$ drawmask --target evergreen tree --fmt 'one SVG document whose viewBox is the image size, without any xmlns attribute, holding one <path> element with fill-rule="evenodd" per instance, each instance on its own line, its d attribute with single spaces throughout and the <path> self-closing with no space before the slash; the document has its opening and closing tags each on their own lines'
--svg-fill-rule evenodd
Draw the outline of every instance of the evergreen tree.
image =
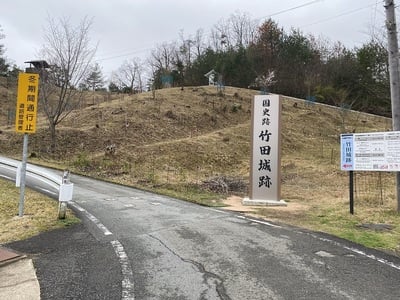
<svg viewBox="0 0 400 300">
<path fill-rule="evenodd" d="M 307 95 L 306 78 L 306 70 L 311 69 L 319 55 L 312 47 L 309 39 L 297 30 L 292 30 L 289 34 L 285 34 L 280 45 L 278 57 L 278 63 L 276 69 L 276 78 L 277 82 L 275 86 L 278 90 L 278 92 L 286 95 L 303 98 Z"/>
<path fill-rule="evenodd" d="M 353 93 L 353 97 L 359 99 L 357 109 L 377 114 L 375 113 L 391 116 L 390 85 L 389 76 L 388 53 L 385 47 L 373 40 L 372 39 L 369 43 L 365 44 L 360 48 L 356 49 L 357 69 L 358 73 L 357 88 Z"/>
<path fill-rule="evenodd" d="M 116 83 L 111 81 L 109 84 L 108 88 L 109 92 L 115 93 L 113 92 L 120 92 L 120 89 Z"/>
<path fill-rule="evenodd" d="M 84 89 L 86 88 L 95 91 L 101 89 L 104 85 L 104 81 L 102 73 L 101 68 L 98 63 L 95 63 L 91 68 L 87 78 L 85 79 L 84 83 L 85 84 L 80 87 Z"/>
</svg>

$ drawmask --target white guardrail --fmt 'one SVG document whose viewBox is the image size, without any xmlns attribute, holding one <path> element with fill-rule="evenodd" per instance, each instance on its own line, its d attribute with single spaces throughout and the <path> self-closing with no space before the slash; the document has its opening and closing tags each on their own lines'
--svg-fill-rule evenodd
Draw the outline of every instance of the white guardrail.
<svg viewBox="0 0 400 300">
<path fill-rule="evenodd" d="M 43 182 L 47 185 L 52 187 L 59 191 L 59 196 L 58 200 L 61 202 L 71 201 L 73 192 L 73 183 L 70 183 L 69 178 L 69 172 L 64 172 L 64 176 L 60 176 L 44 168 L 38 166 L 32 165 L 28 163 L 26 169 L 27 174 L 31 177 L 39 181 Z M 20 176 L 21 162 L 10 158 L 0 157 L 0 165 L 14 172 L 16 176 L 16 185 L 19 186 Z"/>
</svg>

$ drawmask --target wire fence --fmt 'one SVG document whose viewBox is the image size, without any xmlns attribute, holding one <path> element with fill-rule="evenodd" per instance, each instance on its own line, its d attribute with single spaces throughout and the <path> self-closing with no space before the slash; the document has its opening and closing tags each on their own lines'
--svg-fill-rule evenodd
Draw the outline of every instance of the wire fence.
<svg viewBox="0 0 400 300">
<path fill-rule="evenodd" d="M 372 206 L 379 206 L 386 205 L 396 197 L 396 185 L 395 172 L 354 172 L 354 197 L 356 201 L 361 204 L 366 204 Z"/>
</svg>

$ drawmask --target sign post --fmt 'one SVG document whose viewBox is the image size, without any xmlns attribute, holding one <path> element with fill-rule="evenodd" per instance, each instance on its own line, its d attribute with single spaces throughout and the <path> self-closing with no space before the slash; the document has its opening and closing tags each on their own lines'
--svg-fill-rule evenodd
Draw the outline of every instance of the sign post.
<svg viewBox="0 0 400 300">
<path fill-rule="evenodd" d="M 16 114 L 16 132 L 24 133 L 23 144 L 23 149 L 21 169 L 21 175 L 16 177 L 20 179 L 19 217 L 23 217 L 24 209 L 25 183 L 28 146 L 28 134 L 36 132 L 37 109 L 38 97 L 39 75 L 30 73 L 20 73 L 18 77 L 18 88 Z"/>
<path fill-rule="evenodd" d="M 352 171 L 349 171 L 349 204 L 350 214 L 354 215 L 354 171 L 350 170 Z"/>
<path fill-rule="evenodd" d="M 350 205 L 350 213 L 354 214 L 354 208 L 353 175 L 353 171 L 385 171 L 400 172 L 400 131 L 390 131 L 386 132 L 359 133 L 351 134 L 341 134 L 341 170 L 345 171 L 349 171 Z"/>
<path fill-rule="evenodd" d="M 353 134 L 342 134 L 340 142 L 341 142 L 341 169 L 349 171 L 349 204 L 350 214 L 354 214 L 354 170 L 353 172 L 354 166 L 354 141 Z"/>
</svg>

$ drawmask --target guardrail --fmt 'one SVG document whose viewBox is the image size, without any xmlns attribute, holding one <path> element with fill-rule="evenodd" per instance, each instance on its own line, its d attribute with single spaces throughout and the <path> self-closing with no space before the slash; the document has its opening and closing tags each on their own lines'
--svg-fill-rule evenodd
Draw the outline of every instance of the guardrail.
<svg viewBox="0 0 400 300">
<path fill-rule="evenodd" d="M 58 191 L 59 210 L 58 214 L 60 219 L 64 219 L 66 214 L 67 202 L 72 200 L 73 194 L 73 183 L 70 182 L 69 177 L 69 171 L 65 171 L 62 177 L 44 168 L 35 165 L 27 164 L 26 171 L 30 178 L 34 178 L 52 187 Z M 0 157 L 0 165 L 5 166 L 9 169 L 12 169 L 13 173 L 15 170 L 16 185 L 19 186 L 20 180 L 20 170 L 21 162 L 10 158 Z"/>
<path fill-rule="evenodd" d="M 63 177 L 55 174 L 46 169 L 33 165 L 32 165 L 28 163 L 26 171 L 30 176 L 35 178 L 58 190 L 59 192 L 60 188 L 60 187 L 63 183 Z M 15 169 L 16 176 L 17 176 L 17 172 L 19 167 L 20 167 L 21 163 L 20 161 L 8 158 L 2 157 L 0 157 L 0 164 L 3 165 L 7 166 L 13 169 Z"/>
</svg>

